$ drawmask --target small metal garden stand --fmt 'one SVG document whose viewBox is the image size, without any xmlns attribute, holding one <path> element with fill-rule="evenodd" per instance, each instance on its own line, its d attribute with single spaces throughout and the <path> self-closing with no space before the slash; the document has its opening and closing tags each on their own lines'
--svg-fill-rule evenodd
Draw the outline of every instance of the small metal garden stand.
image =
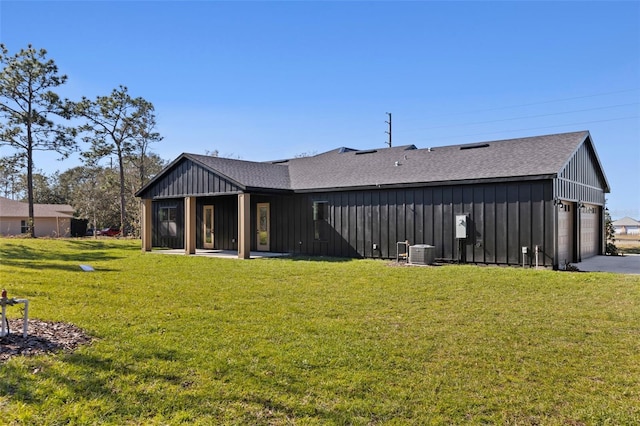
<svg viewBox="0 0 640 426">
<path fill-rule="evenodd" d="M 7 327 L 6 312 L 6 306 L 12 306 L 16 304 L 24 304 L 23 331 L 23 338 L 27 338 L 28 322 L 28 313 L 29 301 L 25 299 L 8 298 L 6 290 L 3 290 L 0 298 L 1 314 L 1 318 L 0 337 L 3 337 L 9 334 L 9 331 Z"/>
</svg>

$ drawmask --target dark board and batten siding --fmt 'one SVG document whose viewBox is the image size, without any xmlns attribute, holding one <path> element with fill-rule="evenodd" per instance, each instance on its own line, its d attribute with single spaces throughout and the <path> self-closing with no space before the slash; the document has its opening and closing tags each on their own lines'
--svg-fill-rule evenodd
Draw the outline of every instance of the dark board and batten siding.
<svg viewBox="0 0 640 426">
<path fill-rule="evenodd" d="M 603 206 L 605 202 L 605 183 L 603 178 L 596 167 L 597 161 L 594 154 L 586 144 L 582 144 L 558 175 L 554 182 L 555 187 L 554 192 L 559 199 L 577 202 L 578 201 Z"/>
<path fill-rule="evenodd" d="M 155 199 L 184 196 L 195 195 L 201 196 L 209 194 L 234 193 L 241 192 L 241 189 L 234 183 L 190 161 L 182 161 L 174 166 L 171 170 L 167 172 L 163 178 L 150 187 L 146 193 L 142 194 L 142 198 L 151 198 Z"/>
<path fill-rule="evenodd" d="M 225 250 L 237 250 L 238 246 L 237 242 L 238 230 L 238 203 L 236 194 L 227 196 L 205 197 L 197 198 L 196 219 L 196 235 L 197 247 L 202 247 L 203 235 L 203 207 L 211 204 L 214 208 L 214 249 Z"/>
<path fill-rule="evenodd" d="M 184 199 L 179 198 L 177 199 L 166 199 L 154 201 L 152 205 L 152 228 L 154 231 L 152 234 L 152 244 L 154 247 L 175 248 L 184 248 Z M 160 210 L 164 208 L 175 208 L 176 216 L 176 236 L 161 235 L 159 231 L 161 229 L 160 218 Z"/>
<path fill-rule="evenodd" d="M 300 194 L 290 197 L 270 197 L 272 217 L 271 228 L 272 241 L 271 250 L 301 254 L 351 257 L 396 258 L 397 242 L 407 240 L 412 244 L 427 244 L 435 246 L 436 258 L 454 261 L 461 259 L 469 263 L 522 264 L 522 247 L 529 248 L 525 263 L 534 264 L 534 246 L 539 247 L 539 265 L 553 266 L 554 210 L 551 181 L 507 183 L 447 186 L 404 189 L 390 189 Z M 328 222 L 330 231 L 324 241 L 314 241 L 312 205 L 314 201 L 326 201 L 328 205 Z M 455 238 L 454 221 L 457 214 L 467 214 L 470 225 L 469 236 L 461 246 Z"/>
</svg>

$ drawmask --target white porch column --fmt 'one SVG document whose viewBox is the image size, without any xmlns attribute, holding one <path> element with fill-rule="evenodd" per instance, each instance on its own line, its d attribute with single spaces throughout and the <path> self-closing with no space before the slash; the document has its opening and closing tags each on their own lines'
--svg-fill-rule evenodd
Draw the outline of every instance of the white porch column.
<svg viewBox="0 0 640 426">
<path fill-rule="evenodd" d="M 185 255 L 196 254 L 196 197 L 185 197 Z"/>
<path fill-rule="evenodd" d="M 143 252 L 152 250 L 152 235 L 151 231 L 152 227 L 152 199 L 142 199 L 141 202 L 141 230 L 142 250 Z"/>
<path fill-rule="evenodd" d="M 251 232 L 250 211 L 250 194 L 240 193 L 242 194 L 238 194 L 238 258 L 243 259 L 250 259 Z"/>
</svg>

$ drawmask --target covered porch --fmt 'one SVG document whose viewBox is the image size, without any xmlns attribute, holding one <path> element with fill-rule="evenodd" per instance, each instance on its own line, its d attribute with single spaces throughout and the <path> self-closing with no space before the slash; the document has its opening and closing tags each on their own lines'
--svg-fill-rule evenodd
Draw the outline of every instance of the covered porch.
<svg viewBox="0 0 640 426">
<path fill-rule="evenodd" d="M 248 193 L 241 192 L 234 194 L 225 193 L 202 196 L 187 196 L 175 199 L 171 208 L 179 212 L 168 214 L 159 214 L 158 209 L 169 209 L 165 206 L 157 207 L 152 199 L 141 199 L 141 224 L 142 250 L 148 252 L 161 247 L 172 252 L 180 251 L 187 255 L 196 255 L 204 253 L 216 254 L 220 257 L 228 257 L 231 253 L 238 258 L 247 259 L 259 257 L 256 253 L 269 253 L 270 215 L 268 202 L 258 202 L 265 197 L 254 198 Z M 171 234 L 173 243 L 158 243 L 159 234 Z M 171 219 L 158 223 L 158 216 Z M 219 217 L 214 220 L 214 210 Z M 223 225 L 219 219 L 224 216 Z M 256 213 L 252 216 L 252 208 Z"/>
</svg>

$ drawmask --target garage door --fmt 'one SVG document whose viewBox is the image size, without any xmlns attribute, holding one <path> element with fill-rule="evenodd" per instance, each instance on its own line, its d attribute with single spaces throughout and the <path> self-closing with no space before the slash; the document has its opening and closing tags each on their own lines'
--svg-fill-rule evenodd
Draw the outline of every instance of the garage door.
<svg viewBox="0 0 640 426">
<path fill-rule="evenodd" d="M 574 207 L 573 203 L 563 201 L 563 206 L 559 208 L 558 213 L 558 266 L 560 269 L 564 269 L 566 264 L 573 262 L 573 249 L 574 241 L 573 237 L 574 233 L 573 218 L 573 211 Z"/>
<path fill-rule="evenodd" d="M 599 254 L 600 234 L 599 207 L 594 205 L 585 204 L 580 213 L 580 254 L 582 259 L 583 259 Z"/>
</svg>

